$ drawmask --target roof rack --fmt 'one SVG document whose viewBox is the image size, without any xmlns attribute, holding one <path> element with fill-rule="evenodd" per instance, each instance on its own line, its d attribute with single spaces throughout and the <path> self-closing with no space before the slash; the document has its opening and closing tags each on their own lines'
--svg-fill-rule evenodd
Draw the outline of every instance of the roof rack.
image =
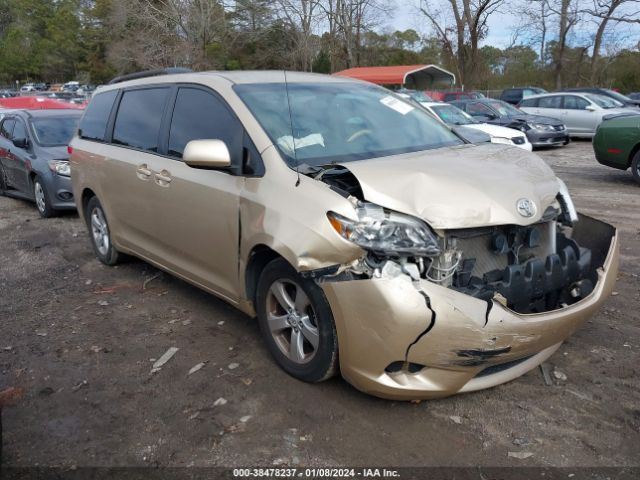
<svg viewBox="0 0 640 480">
<path fill-rule="evenodd" d="M 126 81 L 156 76 L 165 75 L 185 73 L 190 73 L 194 71 L 188 68 L 176 67 L 171 67 L 173 68 L 168 68 L 136 72 L 128 74 L 117 76 L 112 79 L 108 82 L 108 85 L 114 84 Z"/>
</svg>

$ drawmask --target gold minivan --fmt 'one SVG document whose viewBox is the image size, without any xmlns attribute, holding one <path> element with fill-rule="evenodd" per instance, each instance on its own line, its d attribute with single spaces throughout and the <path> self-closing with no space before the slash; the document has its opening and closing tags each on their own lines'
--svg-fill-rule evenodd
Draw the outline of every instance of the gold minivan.
<svg viewBox="0 0 640 480">
<path fill-rule="evenodd" d="M 513 146 L 469 143 L 462 133 L 442 125 L 420 107 L 380 87 L 346 78 L 293 72 L 255 72 L 149 73 L 116 79 L 95 93 L 70 146 L 72 183 L 80 214 L 86 220 L 95 253 L 104 264 L 115 265 L 123 254 L 134 255 L 229 302 L 257 320 L 275 362 L 296 378 L 310 382 L 323 381 L 338 372 L 359 390 L 394 400 L 433 398 L 495 386 L 515 378 L 543 362 L 606 300 L 614 285 L 618 267 L 618 237 L 615 227 L 576 212 L 566 186 L 538 156 Z"/>
</svg>

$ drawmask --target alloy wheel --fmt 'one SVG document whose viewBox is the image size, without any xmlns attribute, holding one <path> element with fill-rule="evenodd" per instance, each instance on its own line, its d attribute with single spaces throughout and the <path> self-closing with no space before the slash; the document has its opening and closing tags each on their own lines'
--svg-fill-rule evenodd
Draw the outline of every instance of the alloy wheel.
<svg viewBox="0 0 640 480">
<path fill-rule="evenodd" d="M 40 182 L 36 181 L 34 185 L 34 191 L 37 209 L 43 214 L 46 210 L 46 200 L 44 190 Z"/>
<path fill-rule="evenodd" d="M 274 282 L 267 293 L 267 324 L 277 346 L 288 359 L 298 364 L 308 363 L 316 354 L 319 344 L 319 336 L 315 312 L 307 295 L 300 285 L 290 280 L 281 279 Z"/>
<path fill-rule="evenodd" d="M 93 240 L 97 249 L 100 254 L 105 256 L 108 254 L 110 245 L 110 239 L 108 226 L 102 210 L 97 207 L 92 210 L 90 220 L 91 218 L 91 229 Z"/>
</svg>

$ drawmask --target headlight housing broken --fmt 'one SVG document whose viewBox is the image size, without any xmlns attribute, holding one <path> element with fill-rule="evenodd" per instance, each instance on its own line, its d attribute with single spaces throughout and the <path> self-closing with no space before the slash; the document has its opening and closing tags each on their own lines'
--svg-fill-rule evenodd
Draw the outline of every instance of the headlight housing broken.
<svg viewBox="0 0 640 480">
<path fill-rule="evenodd" d="M 376 204 L 360 202 L 356 208 L 357 220 L 352 220 L 333 212 L 327 212 L 328 220 L 339 235 L 364 249 L 381 255 L 398 256 L 437 257 L 441 252 L 437 237 L 424 222 L 411 216 L 388 210 Z"/>
</svg>

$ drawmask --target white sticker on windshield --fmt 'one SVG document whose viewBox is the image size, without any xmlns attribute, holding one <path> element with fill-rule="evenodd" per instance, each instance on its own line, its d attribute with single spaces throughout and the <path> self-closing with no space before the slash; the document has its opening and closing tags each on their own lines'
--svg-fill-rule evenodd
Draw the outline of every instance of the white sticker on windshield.
<svg viewBox="0 0 640 480">
<path fill-rule="evenodd" d="M 386 96 L 380 100 L 380 104 L 381 103 L 390 108 L 398 112 L 403 115 L 405 115 L 414 109 L 414 107 L 392 96 Z"/>
</svg>

